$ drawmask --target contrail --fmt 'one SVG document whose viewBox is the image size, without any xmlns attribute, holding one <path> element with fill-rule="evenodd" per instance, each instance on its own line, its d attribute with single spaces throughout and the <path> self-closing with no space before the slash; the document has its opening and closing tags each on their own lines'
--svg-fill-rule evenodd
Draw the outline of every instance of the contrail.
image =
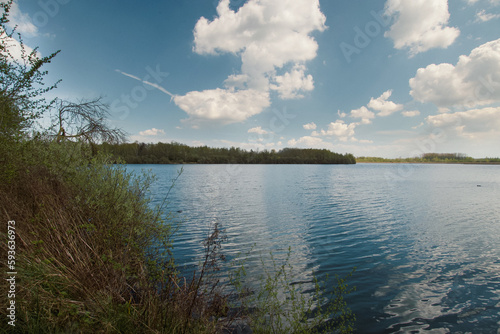
<svg viewBox="0 0 500 334">
<path fill-rule="evenodd" d="M 159 85 L 148 81 L 143 80 L 133 75 L 127 73 L 117 69 L 115 71 L 121 74 L 136 80 L 153 87 L 157 89 L 170 96 L 172 101 L 172 99 L 177 95 L 171 93 Z"/>
</svg>

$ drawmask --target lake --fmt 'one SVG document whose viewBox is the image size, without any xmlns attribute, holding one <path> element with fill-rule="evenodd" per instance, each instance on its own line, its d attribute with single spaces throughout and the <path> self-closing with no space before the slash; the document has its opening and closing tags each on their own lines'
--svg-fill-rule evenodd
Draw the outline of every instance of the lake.
<svg viewBox="0 0 500 334">
<path fill-rule="evenodd" d="M 176 260 L 184 269 L 197 264 L 202 250 L 201 242 L 206 236 L 210 224 L 217 222 L 225 229 L 228 237 L 223 250 L 229 257 L 251 251 L 248 271 L 258 274 L 261 256 L 266 258 L 271 250 L 279 260 L 285 258 L 288 247 L 292 247 L 291 261 L 297 281 L 310 282 L 313 270 L 318 277 L 344 275 L 357 267 L 348 284 L 357 288 L 346 299 L 357 318 L 356 327 L 359 333 L 427 332 L 434 333 L 500 333 L 500 166 L 473 165 L 401 164 L 358 164 L 354 165 L 186 165 L 170 195 L 168 208 L 184 222 L 175 243 Z M 151 169 L 158 179 L 151 188 L 155 204 L 162 201 L 181 165 L 127 165 L 128 170 Z"/>
</svg>

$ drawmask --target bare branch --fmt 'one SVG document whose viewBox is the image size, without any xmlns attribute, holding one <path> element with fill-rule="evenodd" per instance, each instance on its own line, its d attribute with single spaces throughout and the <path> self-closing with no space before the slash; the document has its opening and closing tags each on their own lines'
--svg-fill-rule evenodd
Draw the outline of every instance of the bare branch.
<svg viewBox="0 0 500 334">
<path fill-rule="evenodd" d="M 126 138 L 126 134 L 123 130 L 116 128 L 111 128 L 107 123 L 107 117 L 109 116 L 108 105 L 102 102 L 102 96 L 92 100 L 83 100 L 76 102 L 57 100 L 56 106 L 57 116 L 57 126 L 55 123 L 52 127 L 57 129 L 57 133 L 52 135 L 58 142 L 65 139 L 78 139 L 93 144 L 105 142 L 112 143 L 119 143 L 124 142 Z"/>
</svg>

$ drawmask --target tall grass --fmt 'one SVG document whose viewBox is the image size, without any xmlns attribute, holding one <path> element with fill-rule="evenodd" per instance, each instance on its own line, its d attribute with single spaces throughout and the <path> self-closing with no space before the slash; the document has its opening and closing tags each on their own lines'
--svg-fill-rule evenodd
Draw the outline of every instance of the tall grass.
<svg viewBox="0 0 500 334">
<path fill-rule="evenodd" d="M 163 220 L 164 215 L 149 206 L 147 189 L 153 178 L 147 175 L 133 177 L 121 167 L 109 165 L 105 156 L 92 157 L 85 145 L 68 142 L 59 144 L 42 141 L 33 141 L 23 144 L 24 155 L 16 162 L 16 174 L 9 182 L 2 184 L 0 194 L 0 218 L 5 225 L 8 220 L 16 220 L 17 260 L 17 322 L 13 332 L 24 333 L 102 332 L 145 333 L 149 332 L 180 333 L 216 332 L 222 325 L 217 322 L 221 308 L 203 300 L 198 292 L 202 275 L 189 280 L 182 280 L 177 273 L 171 252 L 175 226 Z M 7 245 L 2 242 L 2 262 L 6 261 Z M 2 304 L 6 301 L 6 294 L 1 294 Z M 6 227 L 0 236 L 6 239 Z"/>
<path fill-rule="evenodd" d="M 177 270 L 172 253 L 172 244 L 177 229 L 163 208 L 151 208 L 148 190 L 155 177 L 147 174 L 133 176 L 120 166 L 110 164 L 105 155 L 94 156 L 87 145 L 68 141 L 58 143 L 40 139 L 20 143 L 18 156 L 12 158 L 13 168 L 8 180 L 0 184 L 0 218 L 4 227 L 0 232 L 2 240 L 6 240 L 6 222 L 16 220 L 17 286 L 16 296 L 17 314 L 16 326 L 8 329 L 14 333 L 209 333 L 233 332 L 242 325 L 256 333 L 302 333 L 338 330 L 349 333 L 353 318 L 346 307 L 343 297 L 348 291 L 344 280 L 338 280 L 330 303 L 323 295 L 324 286 L 317 283 L 310 299 L 293 285 L 292 269 L 288 258 L 283 265 L 273 260 L 274 270 L 266 271 L 260 279 L 262 283 L 255 293 L 245 296 L 242 271 L 234 271 L 231 282 L 224 281 L 219 274 L 224 257 L 221 249 L 226 235 L 218 224 L 213 225 L 203 244 L 204 254 L 198 270 L 188 277 L 182 277 Z M 0 263 L 6 265 L 7 244 L 2 242 Z M 7 293 L 1 293 L 0 300 L 3 306 L 7 300 Z M 1 307 L 0 317 L 6 319 L 5 308 Z"/>
</svg>

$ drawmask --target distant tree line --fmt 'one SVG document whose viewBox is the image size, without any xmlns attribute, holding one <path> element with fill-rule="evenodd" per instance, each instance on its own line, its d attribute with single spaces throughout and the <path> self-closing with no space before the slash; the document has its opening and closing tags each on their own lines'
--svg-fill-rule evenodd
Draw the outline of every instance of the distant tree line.
<svg viewBox="0 0 500 334">
<path fill-rule="evenodd" d="M 470 157 L 469 158 L 466 154 L 460 153 L 424 153 L 420 158 L 424 161 L 459 161 L 461 162 L 469 160 L 469 161 L 474 159 Z"/>
<path fill-rule="evenodd" d="M 466 155 L 462 153 L 425 153 L 420 156 L 409 158 L 399 158 L 389 159 L 377 157 L 357 157 L 355 161 L 359 162 L 382 163 L 466 163 L 495 164 L 500 164 L 500 158 L 485 158 L 475 159 Z"/>
<path fill-rule="evenodd" d="M 100 145 L 100 149 L 112 155 L 117 161 L 121 160 L 130 164 L 186 164 L 190 163 L 207 164 L 355 164 L 357 159 L 351 154 L 343 154 L 335 153 L 325 149 L 309 149 L 287 148 L 280 150 L 249 151 L 234 147 L 228 148 L 213 148 L 205 146 L 193 147 L 175 142 L 167 143 L 155 143 L 157 144 L 133 142 L 135 143 L 123 143 L 119 144 L 103 143 Z"/>
</svg>

